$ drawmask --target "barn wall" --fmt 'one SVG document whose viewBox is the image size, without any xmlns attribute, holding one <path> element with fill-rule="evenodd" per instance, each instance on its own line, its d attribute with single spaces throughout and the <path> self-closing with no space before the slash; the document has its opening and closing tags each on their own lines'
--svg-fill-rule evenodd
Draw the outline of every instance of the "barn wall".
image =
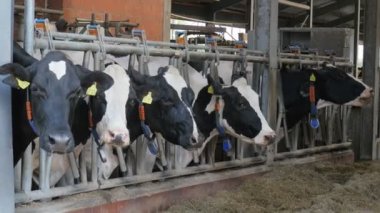
<svg viewBox="0 0 380 213">
<path fill-rule="evenodd" d="M 63 2 L 64 18 L 70 23 L 74 21 L 76 17 L 83 18 L 91 18 L 91 13 L 95 13 L 97 19 L 103 20 L 106 13 L 108 13 L 110 20 L 124 20 L 128 19 L 132 22 L 140 24 L 139 28 L 146 30 L 147 39 L 152 40 L 163 40 L 164 8 L 164 0 L 114 0 L 110 1 L 98 0 L 64 0 Z"/>
</svg>

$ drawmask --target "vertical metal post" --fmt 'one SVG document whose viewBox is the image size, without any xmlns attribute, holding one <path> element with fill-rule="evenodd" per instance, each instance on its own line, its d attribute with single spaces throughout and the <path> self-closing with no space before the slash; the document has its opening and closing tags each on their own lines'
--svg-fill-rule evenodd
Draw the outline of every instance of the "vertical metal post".
<svg viewBox="0 0 380 213">
<path fill-rule="evenodd" d="M 25 49 L 27 53 L 32 54 L 34 50 L 34 18 L 35 4 L 35 0 L 25 0 L 24 3 L 25 7 L 24 12 L 24 49 Z M 31 143 L 25 151 L 23 157 L 22 172 L 23 170 L 22 179 L 22 187 L 25 192 L 27 192 L 31 191 L 32 179 L 32 145 Z"/>
<path fill-rule="evenodd" d="M 163 41 L 165 41 L 169 42 L 170 40 L 170 27 L 171 11 L 171 7 L 172 1 L 170 0 L 165 0 L 164 3 L 163 25 Z"/>
<path fill-rule="evenodd" d="M 377 131 L 379 95 L 379 57 L 380 35 L 380 12 L 380 1 L 366 1 L 365 9 L 365 13 L 364 38 L 363 77 L 363 81 L 368 85 L 374 88 L 375 96 L 373 103 L 359 111 L 352 108 L 353 131 L 354 147 L 355 148 L 356 156 L 362 159 L 374 159 L 378 158 L 376 138 L 378 135 Z M 370 134 L 367 130 L 373 131 Z"/>
<path fill-rule="evenodd" d="M 24 49 L 30 54 L 34 53 L 33 52 L 34 40 L 34 23 L 35 15 L 34 17 L 35 5 L 35 0 L 24 0 L 25 9 L 24 12 L 24 17 L 25 15 L 24 22 L 25 22 L 24 29 Z"/>
<path fill-rule="evenodd" d="M 269 67 L 264 67 L 263 74 L 263 79 L 262 102 L 262 107 L 263 112 L 267 119 L 270 126 L 275 128 L 276 124 L 277 89 L 277 79 L 278 61 L 277 57 L 278 35 L 278 0 L 266 1 L 268 0 L 257 0 L 256 21 L 256 48 L 265 52 L 268 52 L 269 58 Z M 268 162 L 273 161 L 273 145 L 268 150 Z"/>
<path fill-rule="evenodd" d="M 1 137 L 0 150 L 0 189 L 0 204 L 2 212 L 14 212 L 15 205 L 14 204 L 14 183 L 13 160 L 12 137 L 11 96 L 11 91 L 9 87 L 2 83 L 0 83 L 0 115 L 1 119 L 0 124 L 0 133 Z M 0 39 L 2 50 L 0 53 L 0 64 L 8 63 L 12 61 L 13 16 L 13 11 L 14 1 L 0 1 L 0 19 L 3 20 L 0 33 Z M 4 77 L 0 75 L 0 81 L 2 81 Z"/>
<path fill-rule="evenodd" d="M 360 19 L 361 15 L 360 10 L 361 8 L 360 3 L 361 5 L 361 0 L 356 0 L 355 3 L 355 11 L 354 30 L 354 56 L 353 60 L 354 68 L 354 76 L 358 77 L 358 64 L 357 66 L 358 58 L 358 48 L 360 37 Z"/>
<path fill-rule="evenodd" d="M 250 9 L 250 23 L 249 21 L 250 25 L 249 30 L 252 31 L 254 30 L 254 25 L 255 27 L 254 22 L 254 16 L 255 4 L 255 0 L 251 0 Z"/>
<path fill-rule="evenodd" d="M 310 0 L 310 7 L 309 22 L 309 27 L 312 28 L 313 26 L 313 11 L 314 9 L 313 8 L 314 0 Z"/>
</svg>

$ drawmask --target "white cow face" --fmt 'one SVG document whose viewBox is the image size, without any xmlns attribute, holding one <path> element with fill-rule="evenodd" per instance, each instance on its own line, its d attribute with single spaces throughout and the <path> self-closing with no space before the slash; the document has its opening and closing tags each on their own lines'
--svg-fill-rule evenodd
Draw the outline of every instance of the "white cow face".
<svg viewBox="0 0 380 213">
<path fill-rule="evenodd" d="M 114 65 L 110 65 L 105 69 L 104 73 L 108 74 L 114 81 L 114 85 L 108 90 L 102 94 L 94 96 L 90 98 L 90 105 L 93 116 L 94 124 L 99 135 L 102 141 L 106 143 L 111 144 L 115 146 L 119 146 L 124 147 L 130 145 L 130 139 L 129 132 L 127 128 L 126 111 L 126 107 L 130 86 L 130 80 L 124 69 L 120 66 L 115 64 Z"/>
</svg>

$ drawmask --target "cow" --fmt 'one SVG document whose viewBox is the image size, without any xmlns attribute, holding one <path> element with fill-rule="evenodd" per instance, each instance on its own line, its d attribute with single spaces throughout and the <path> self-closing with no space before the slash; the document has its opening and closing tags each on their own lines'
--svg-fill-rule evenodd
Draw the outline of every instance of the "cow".
<svg viewBox="0 0 380 213">
<path fill-rule="evenodd" d="M 27 54 L 18 44 L 14 42 L 14 63 L 10 63 L 0 66 L 0 75 L 9 75 L 2 82 L 12 87 L 12 104 L 13 108 L 12 113 L 13 126 L 14 165 L 18 162 L 26 148 L 32 140 L 39 136 L 41 148 L 48 152 L 65 153 L 73 151 L 74 147 L 74 140 L 70 125 L 73 121 L 75 108 L 80 96 L 91 86 L 96 84 L 97 89 L 97 93 L 102 93 L 106 90 L 113 84 L 113 80 L 106 74 L 99 72 L 92 72 L 81 66 L 74 65 L 65 55 L 57 51 L 53 51 L 49 53 L 39 61 Z M 29 98 L 31 109 L 26 107 Z"/>
<path fill-rule="evenodd" d="M 336 67 L 328 65 L 324 65 L 321 69 L 315 69 L 305 68 L 301 70 L 291 71 L 284 66 L 280 71 L 282 82 L 282 88 L 288 128 L 291 128 L 305 116 L 310 113 L 309 89 L 310 85 L 310 77 L 313 73 L 316 79 L 315 84 L 315 100 L 317 104 L 317 108 L 322 108 L 329 104 L 347 105 L 349 106 L 362 107 L 369 103 L 373 95 L 373 89 L 368 86 L 351 75 Z"/>
</svg>

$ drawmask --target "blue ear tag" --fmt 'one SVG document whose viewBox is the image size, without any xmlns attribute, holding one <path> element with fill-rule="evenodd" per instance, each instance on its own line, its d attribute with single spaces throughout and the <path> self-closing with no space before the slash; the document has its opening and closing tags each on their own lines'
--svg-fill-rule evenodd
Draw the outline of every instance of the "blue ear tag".
<svg viewBox="0 0 380 213">
<path fill-rule="evenodd" d="M 223 148 L 224 152 L 228 153 L 232 148 L 232 146 L 230 140 L 228 138 L 224 138 L 223 143 Z"/>
<path fill-rule="evenodd" d="M 158 151 L 158 149 L 156 143 L 153 141 L 149 141 L 148 144 L 148 148 L 152 155 L 157 155 Z"/>
<path fill-rule="evenodd" d="M 310 121 L 310 126 L 315 129 L 317 129 L 318 128 L 320 124 L 318 118 L 312 118 Z"/>
</svg>

